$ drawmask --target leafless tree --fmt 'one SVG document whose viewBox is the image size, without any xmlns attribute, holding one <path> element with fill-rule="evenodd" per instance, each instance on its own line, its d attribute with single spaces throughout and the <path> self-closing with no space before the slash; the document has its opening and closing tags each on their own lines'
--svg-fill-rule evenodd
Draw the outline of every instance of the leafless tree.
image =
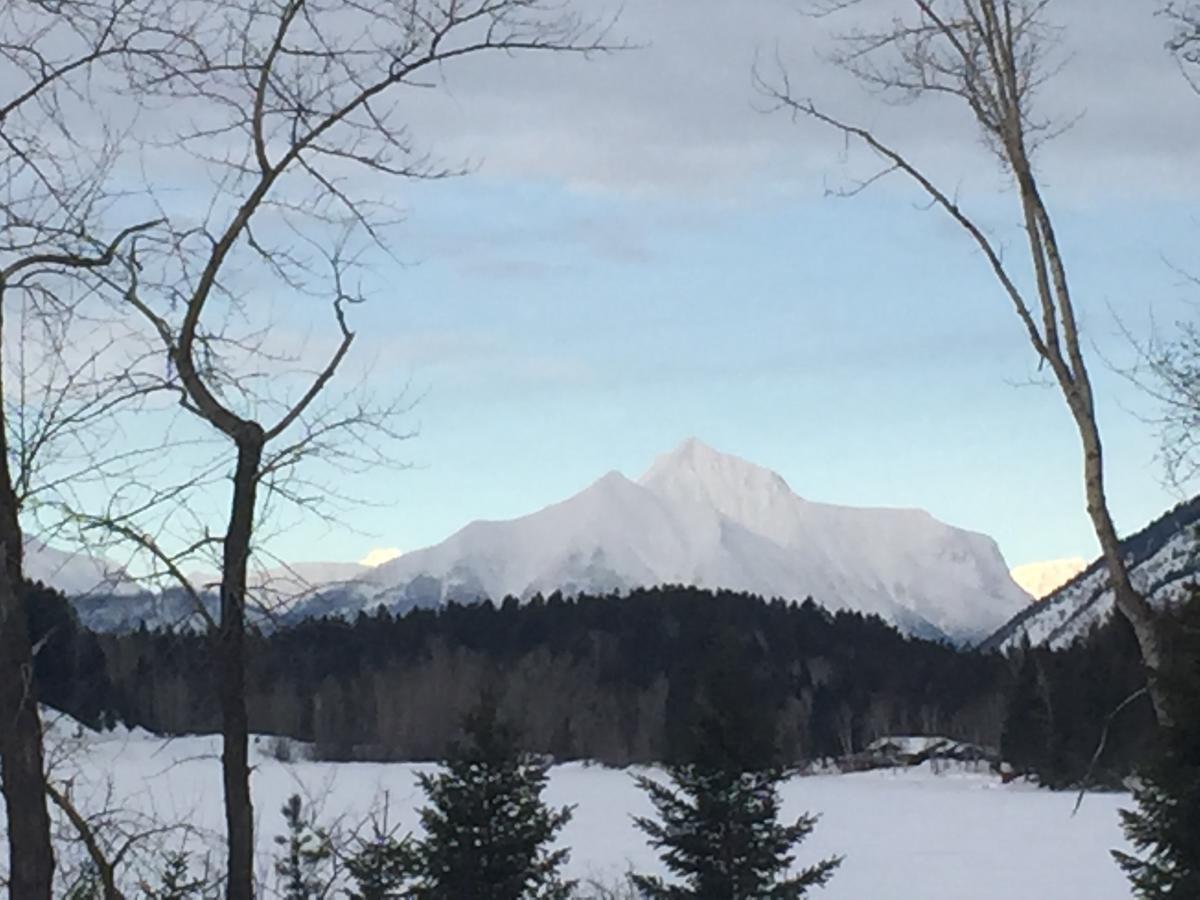
<svg viewBox="0 0 1200 900">
<path fill-rule="evenodd" d="M 1137 355 L 1136 365 L 1122 372 L 1155 402 L 1158 411 L 1150 419 L 1159 431 L 1161 453 L 1168 481 L 1182 490 L 1200 474 L 1200 330 L 1194 321 L 1183 320 L 1175 323 L 1174 331 L 1167 336 L 1154 328 L 1149 339 L 1140 339 L 1127 328 L 1122 329 Z M 1174 32 L 1166 47 L 1180 62 L 1182 73 L 1194 89 L 1200 92 L 1200 5 L 1191 1 L 1166 4 L 1160 12 L 1174 24 Z M 1200 278 L 1190 260 L 1171 264 L 1185 291 L 1200 296 Z"/>
<path fill-rule="evenodd" d="M 928 171 L 906 150 L 888 142 L 875 130 L 840 117 L 795 89 L 782 65 L 777 74 L 758 74 L 759 86 L 782 109 L 799 119 L 815 121 L 870 151 L 881 163 L 874 175 L 847 191 L 852 194 L 894 172 L 912 181 L 936 208 L 948 215 L 977 247 L 1014 311 L 1041 365 L 1048 367 L 1073 418 L 1082 446 L 1087 510 L 1107 564 L 1117 607 L 1132 625 L 1152 681 L 1161 661 L 1160 625 L 1154 610 L 1133 586 L 1106 499 L 1104 461 L 1093 388 L 1082 347 L 1074 298 L 1052 213 L 1037 177 L 1034 161 L 1038 146 L 1055 136 L 1062 126 L 1037 112 L 1035 96 L 1057 69 L 1053 57 L 1056 34 L 1046 18 L 1050 0 L 906 0 L 909 17 L 898 16 L 879 28 L 857 28 L 841 35 L 834 62 L 882 97 L 910 103 L 932 95 L 956 101 L 969 111 L 984 141 L 1010 179 L 1028 244 L 1022 265 L 1006 257 L 975 216 L 961 205 L 944 174 Z M 822 12 L 830 15 L 858 6 L 856 0 L 831 2 Z M 1158 696 L 1152 691 L 1160 723 L 1166 715 Z M 1033 291 L 1022 288 L 1026 273 L 1032 276 Z"/>
<path fill-rule="evenodd" d="M 133 809 L 129 797 L 118 795 L 111 780 L 91 765 L 98 735 L 63 715 L 50 718 L 45 749 L 47 776 L 46 792 L 53 808 L 53 835 L 57 856 L 56 879 L 62 896 L 87 878 L 103 900 L 116 900 L 147 896 L 173 853 L 200 864 L 190 873 L 196 886 L 213 884 L 206 863 L 208 847 L 216 840 L 187 821 L 164 822 L 152 815 Z"/>
<path fill-rule="evenodd" d="M 1136 356 L 1134 364 L 1117 369 L 1154 404 L 1155 410 L 1144 418 L 1158 431 L 1160 455 L 1168 485 L 1179 491 L 1187 491 L 1200 473 L 1200 330 L 1192 321 L 1178 321 L 1170 336 L 1164 336 L 1154 328 L 1148 338 L 1143 339 L 1125 327 L 1125 335 Z"/>
<path fill-rule="evenodd" d="M 1197 79 L 1196 69 L 1200 64 L 1200 5 L 1192 0 L 1180 0 L 1166 4 L 1162 9 L 1162 13 L 1175 24 L 1175 31 L 1168 43 L 1168 49 L 1176 55 L 1183 67 L 1184 74 L 1194 89 L 1200 92 L 1200 83 Z"/>
<path fill-rule="evenodd" d="M 152 233 L 133 236 L 123 272 L 110 282 L 158 340 L 166 383 L 195 422 L 224 438 L 229 448 L 231 496 L 220 531 L 204 531 L 196 541 L 218 548 L 220 601 L 213 646 L 219 669 L 226 827 L 228 844 L 226 897 L 247 900 L 253 893 L 253 816 L 250 795 L 244 645 L 249 589 L 247 576 L 263 506 L 278 502 L 307 507 L 321 499 L 308 490 L 296 465 L 312 457 L 360 464 L 371 437 L 403 437 L 391 424 L 397 406 L 365 404 L 352 393 L 331 399 L 329 389 L 355 339 L 349 311 L 366 297 L 359 286 L 372 254 L 387 253 L 388 226 L 396 219 L 396 208 L 377 199 L 388 191 L 383 182 L 454 174 L 417 148 L 404 122 L 403 107 L 435 82 L 443 68 L 462 57 L 527 51 L 590 54 L 610 49 L 605 30 L 555 0 L 391 0 L 367 4 L 328 0 L 220 0 L 205 4 L 208 24 L 180 54 L 142 67 L 130 85 L 134 96 L 163 120 L 186 122 L 170 134 L 145 138 L 160 160 L 145 167 L 163 224 Z M 290 316 L 317 300 L 328 306 L 327 355 L 320 363 L 273 347 L 259 311 L 267 296 L 287 298 Z M 109 517 L 144 547 L 158 543 L 126 508 Z M 216 186 L 199 199 L 193 191 L 182 205 L 171 195 L 180 166 L 188 167 L 189 188 L 206 181 Z M 154 555 L 161 564 L 177 558 L 169 548 Z"/>
<path fill-rule="evenodd" d="M 33 657 L 21 595 L 24 537 L 22 519 L 50 487 L 42 480 L 51 470 L 61 474 L 74 463 L 58 451 L 102 417 L 105 407 L 124 391 L 98 374 L 99 347 L 66 353 L 96 291 L 96 276 L 114 265 L 132 237 L 149 223 L 112 226 L 103 215 L 113 198 L 108 178 L 121 150 L 121 133 L 94 106 L 105 72 L 136 54 L 156 54 L 173 41 L 155 29 L 148 5 L 138 0 L 84 0 L 69 5 L 36 0 L 11 0 L 0 9 L 0 327 L 0 390 L 4 395 L 0 414 L 0 608 L 0 747 L 10 855 L 10 891 L 14 897 L 50 898 L 54 866 L 45 793 L 41 731 L 32 676 Z"/>
</svg>

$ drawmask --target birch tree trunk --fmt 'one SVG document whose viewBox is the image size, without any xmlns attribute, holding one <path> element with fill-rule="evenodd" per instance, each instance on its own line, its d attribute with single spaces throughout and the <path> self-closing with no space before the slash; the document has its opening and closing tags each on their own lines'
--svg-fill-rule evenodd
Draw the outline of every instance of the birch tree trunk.
<svg viewBox="0 0 1200 900">
<path fill-rule="evenodd" d="M 1033 157 L 1040 144 L 1060 133 L 1060 124 L 1035 116 L 1033 98 L 1056 68 L 1049 58 L 1055 29 L 1045 21 L 1047 0 L 911 0 L 911 17 L 895 17 L 873 29 L 855 28 L 842 35 L 835 62 L 878 94 L 909 101 L 929 95 L 958 101 L 969 111 L 985 143 L 1013 183 L 1028 244 L 1027 262 L 1034 289 L 1024 290 L 1014 267 L 977 219 L 966 212 L 954 193 L 939 186 L 938 179 L 902 150 L 881 138 L 878 131 L 843 120 L 796 93 L 785 70 L 772 80 L 755 73 L 761 91 L 794 117 L 813 119 L 868 149 L 880 162 L 883 168 L 842 193 L 854 196 L 884 176 L 897 172 L 912 181 L 935 208 L 949 215 L 980 250 L 1018 318 L 1040 364 L 1048 367 L 1072 416 L 1081 443 L 1086 508 L 1109 573 L 1115 606 L 1132 625 L 1148 675 L 1150 693 L 1160 725 L 1171 724 L 1156 680 L 1162 664 L 1163 642 L 1158 615 L 1133 585 L 1107 502 L 1103 453 L 1091 381 L 1081 343 L 1074 302 L 1053 221 L 1035 175 Z M 838 0 L 829 13 L 859 6 L 858 0 Z"/>
</svg>

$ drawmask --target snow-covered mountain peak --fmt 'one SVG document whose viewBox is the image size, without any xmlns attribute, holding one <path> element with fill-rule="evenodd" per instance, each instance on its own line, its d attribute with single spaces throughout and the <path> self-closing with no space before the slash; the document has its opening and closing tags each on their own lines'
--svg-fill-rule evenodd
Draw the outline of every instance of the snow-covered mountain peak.
<svg viewBox="0 0 1200 900">
<path fill-rule="evenodd" d="M 511 521 L 475 521 L 436 546 L 409 553 L 367 572 L 356 602 L 365 607 L 382 602 L 397 607 L 510 595 L 526 597 L 537 591 L 596 592 L 659 584 L 691 584 L 800 599 L 811 595 L 830 606 L 878 613 L 909 629 L 966 638 L 989 632 L 1030 600 L 1010 579 L 1001 554 L 990 539 L 945 525 L 923 511 L 851 508 L 807 501 L 794 494 L 780 475 L 692 438 L 657 459 L 636 483 L 617 471 L 609 472 L 573 496 Z"/>
<path fill-rule="evenodd" d="M 838 506 L 797 497 L 779 474 L 691 438 L 657 459 L 637 482 L 611 471 L 573 496 L 508 521 L 475 520 L 437 545 L 407 552 L 376 567 L 333 572 L 325 589 L 302 578 L 303 596 L 289 616 L 349 614 L 383 605 L 394 611 L 488 598 L 529 597 L 536 593 L 597 593 L 666 584 L 685 584 L 800 600 L 810 596 L 831 608 L 878 614 L 911 632 L 970 640 L 989 634 L 1031 600 L 1011 579 L 998 547 L 989 538 L 944 524 L 923 511 Z"/>
<path fill-rule="evenodd" d="M 800 500 L 791 490 L 784 479 L 774 471 L 754 464 L 734 455 L 720 452 L 695 438 L 689 438 L 669 453 L 659 456 L 638 481 L 640 485 L 669 501 L 694 507 L 705 506 L 739 523 L 755 525 L 765 517 L 770 518 L 772 509 L 793 504 Z"/>
<path fill-rule="evenodd" d="M 1081 557 L 1068 558 L 1030 563 L 1015 567 L 1011 571 L 1012 578 L 1034 598 L 1041 599 L 1051 594 L 1087 568 L 1088 562 Z"/>
<path fill-rule="evenodd" d="M 790 490 L 785 480 L 775 472 L 732 454 L 719 451 L 694 437 L 690 437 L 670 451 L 657 457 L 651 466 L 639 479 L 639 483 L 649 487 L 657 481 L 673 477 L 687 477 L 709 486 L 728 486 L 731 482 L 740 487 L 750 486 L 767 487 L 773 490 Z"/>
<path fill-rule="evenodd" d="M 616 470 L 610 470 L 594 482 L 585 490 L 606 493 L 627 491 L 634 484 L 627 476 Z"/>
<path fill-rule="evenodd" d="M 645 490 L 618 471 L 614 470 L 602 476 L 578 494 L 545 508 L 544 512 L 553 511 L 555 520 L 570 521 L 572 525 L 589 526 L 600 523 L 607 525 L 611 519 L 630 507 L 644 502 Z M 534 513 L 518 520 L 530 518 L 538 514 Z"/>
<path fill-rule="evenodd" d="M 136 593 L 142 589 L 120 565 L 110 560 L 80 552 L 74 552 L 49 546 L 34 536 L 26 536 L 24 543 L 24 575 L 31 580 L 38 581 L 74 596 L 94 594 L 105 595 L 127 595 Z"/>
</svg>

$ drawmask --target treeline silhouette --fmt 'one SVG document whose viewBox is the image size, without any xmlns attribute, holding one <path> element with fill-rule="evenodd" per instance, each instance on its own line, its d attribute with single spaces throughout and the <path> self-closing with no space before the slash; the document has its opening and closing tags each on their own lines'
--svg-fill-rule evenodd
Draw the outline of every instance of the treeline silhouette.
<svg viewBox="0 0 1200 900">
<path fill-rule="evenodd" d="M 416 610 L 397 618 L 383 610 L 348 621 L 329 617 L 248 636 L 248 703 L 252 730 L 313 743 L 320 758 L 335 760 L 433 760 L 445 758 L 464 718 L 487 692 L 521 736 L 523 749 L 563 760 L 586 758 L 613 765 L 687 761 L 695 755 L 693 722 L 701 685 L 715 666 L 752 673 L 742 703 L 776 735 L 780 765 L 847 755 L 886 735 L 934 734 L 1001 749 L 1006 759 L 1052 785 L 1117 783 L 1145 753 L 1153 719 L 1145 698 L 1128 705 L 1111 723 L 1104 753 L 1095 765 L 1091 761 L 1110 713 L 1145 682 L 1131 633 L 1117 618 L 1064 651 L 1025 647 L 1006 656 L 906 636 L 877 617 L 731 592 L 669 586 L 610 596 L 551 597 Z M 220 723 L 215 674 L 207 635 L 142 627 L 125 634 L 94 634 L 82 628 L 65 599 L 37 584 L 30 587 L 31 627 L 43 644 L 36 670 L 43 701 L 97 727 L 118 721 L 166 734 L 216 732 Z"/>
</svg>

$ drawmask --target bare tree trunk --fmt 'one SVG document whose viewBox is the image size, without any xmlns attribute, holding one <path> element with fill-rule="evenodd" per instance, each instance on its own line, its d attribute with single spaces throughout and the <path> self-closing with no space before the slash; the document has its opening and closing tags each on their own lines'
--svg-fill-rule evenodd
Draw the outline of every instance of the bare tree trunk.
<svg viewBox="0 0 1200 900">
<path fill-rule="evenodd" d="M 1159 617 L 1149 603 L 1134 587 L 1106 498 L 1103 451 L 1089 370 L 1083 357 L 1073 299 L 1053 223 L 1033 175 L 1027 149 L 1019 139 L 1008 150 L 1022 199 L 1025 221 L 1043 316 L 1044 350 L 1040 356 L 1050 364 L 1075 423 L 1081 441 L 1086 507 L 1108 571 L 1116 608 L 1133 629 L 1149 680 L 1149 692 L 1159 724 L 1168 726 L 1171 720 L 1156 682 L 1162 655 Z M 1019 124 L 1012 128 L 1019 135 Z"/>
<path fill-rule="evenodd" d="M 1159 724 L 1170 724 L 1169 716 L 1154 678 L 1162 665 L 1162 644 L 1159 618 L 1146 599 L 1134 588 L 1121 548 L 1120 541 L 1108 509 L 1104 481 L 1102 447 L 1094 417 L 1075 415 L 1083 447 L 1087 511 L 1092 522 L 1108 569 L 1116 607 L 1131 625 L 1150 679 L 1149 691 Z"/>
<path fill-rule="evenodd" d="M 252 900 L 254 847 L 253 813 L 249 782 L 248 719 L 245 697 L 245 622 L 247 570 L 256 504 L 256 494 L 264 443 L 263 429 L 255 423 L 246 423 L 237 439 L 237 460 L 229 526 L 224 542 L 218 658 L 221 672 L 220 696 L 222 713 L 223 746 L 222 761 L 228 846 L 226 900 Z"/>
<path fill-rule="evenodd" d="M 8 443 L 0 416 L 0 598 L 0 763 L 8 824 L 10 896 L 16 900 L 50 900 L 54 868 L 49 819 L 45 795 L 42 733 L 33 678 L 33 654 L 28 635 L 27 619 L 21 594 L 22 572 L 22 538 L 8 460 Z"/>
<path fill-rule="evenodd" d="M 0 764 L 6 808 L 10 854 L 10 896 L 22 900 L 50 900 L 54 868 L 49 818 L 45 796 L 42 733 L 33 678 L 33 654 L 29 639 L 26 613 L 21 595 L 23 540 L 18 517 L 18 505 L 8 460 L 9 450 L 4 418 L 0 412 Z"/>
<path fill-rule="evenodd" d="M 253 898 L 254 834 L 249 775 L 245 648 L 247 570 L 260 491 L 305 509 L 315 501 L 286 490 L 286 474 L 311 455 L 338 453 L 334 437 L 344 434 L 360 448 L 365 431 L 400 439 L 387 423 L 401 408 L 358 402 L 315 408 L 354 341 L 344 310 L 364 297 L 348 292 L 347 280 L 359 263 L 343 254 L 355 234 L 383 249 L 377 186 L 356 197 L 323 167 L 351 165 L 376 176 L 438 178 L 452 174 L 411 153 L 406 129 L 376 110 L 384 94 L 404 91 L 422 73 L 465 55 L 538 51 L 590 54 L 606 51 L 605 27 L 594 27 L 563 4 L 508 0 L 326 5 L 280 0 L 266 8 L 221 0 L 206 7 L 210 19 L 225 22 L 199 38 L 180 41 L 181 56 L 138 76 L 133 90 L 174 102 L 207 104 L 211 110 L 244 109 L 246 118 L 176 136 L 184 152 L 210 166 L 218 186 L 203 225 L 177 230 L 164 220 L 165 238 L 140 244 L 127 258 L 123 298 L 160 338 L 170 374 L 163 387 L 179 394 L 181 405 L 234 443 L 237 454 L 232 502 L 223 541 L 220 620 L 215 633 L 223 739 L 222 761 L 228 848 L 226 900 Z M 291 293 L 327 291 L 339 340 L 325 366 L 314 372 L 268 353 L 257 336 L 247 341 L 204 325 L 212 304 L 241 308 L 237 272 L 243 254 Z M 269 245 L 255 225 L 267 211 L 285 208 L 299 215 L 284 243 Z M 246 390 L 247 381 L 271 377 L 291 382 L 299 374 L 308 384 L 303 393 Z M 223 350 L 233 348 L 245 357 L 227 371 L 221 371 Z M 315 254 L 293 252 L 297 234 Z M 122 521 L 118 526 L 126 536 L 144 531 Z M 245 140 L 245 159 L 229 148 Z"/>
<path fill-rule="evenodd" d="M 928 0 L 913 0 L 914 19 L 895 18 L 877 31 L 854 30 L 841 37 L 845 50 L 836 58 L 847 71 L 872 88 L 910 100 L 925 93 L 957 98 L 970 110 L 990 149 L 1014 180 L 1026 231 L 1035 295 L 1026 296 L 999 248 L 969 213 L 909 156 L 880 139 L 873 130 L 840 120 L 793 93 L 785 71 L 775 85 L 759 78 L 760 88 L 793 115 L 810 117 L 867 146 L 885 166 L 875 175 L 846 192 L 854 195 L 884 175 L 898 171 L 909 178 L 975 241 L 1014 308 L 1041 363 L 1047 363 L 1074 419 L 1082 446 L 1087 509 L 1109 573 L 1116 608 L 1131 623 L 1149 678 L 1149 689 L 1160 725 L 1171 724 L 1155 677 L 1161 667 L 1163 643 L 1157 613 L 1134 588 L 1108 507 L 1104 484 L 1103 455 L 1091 382 L 1081 345 L 1074 304 L 1053 221 L 1034 174 L 1033 155 L 1039 143 L 1054 134 L 1054 123 L 1036 117 L 1032 112 L 1033 95 L 1052 69 L 1046 57 L 1051 32 L 1041 18 L 1047 4 L 1041 0 L 959 0 L 942 4 Z M 858 0 L 841 0 L 838 9 L 856 6 Z"/>
</svg>

